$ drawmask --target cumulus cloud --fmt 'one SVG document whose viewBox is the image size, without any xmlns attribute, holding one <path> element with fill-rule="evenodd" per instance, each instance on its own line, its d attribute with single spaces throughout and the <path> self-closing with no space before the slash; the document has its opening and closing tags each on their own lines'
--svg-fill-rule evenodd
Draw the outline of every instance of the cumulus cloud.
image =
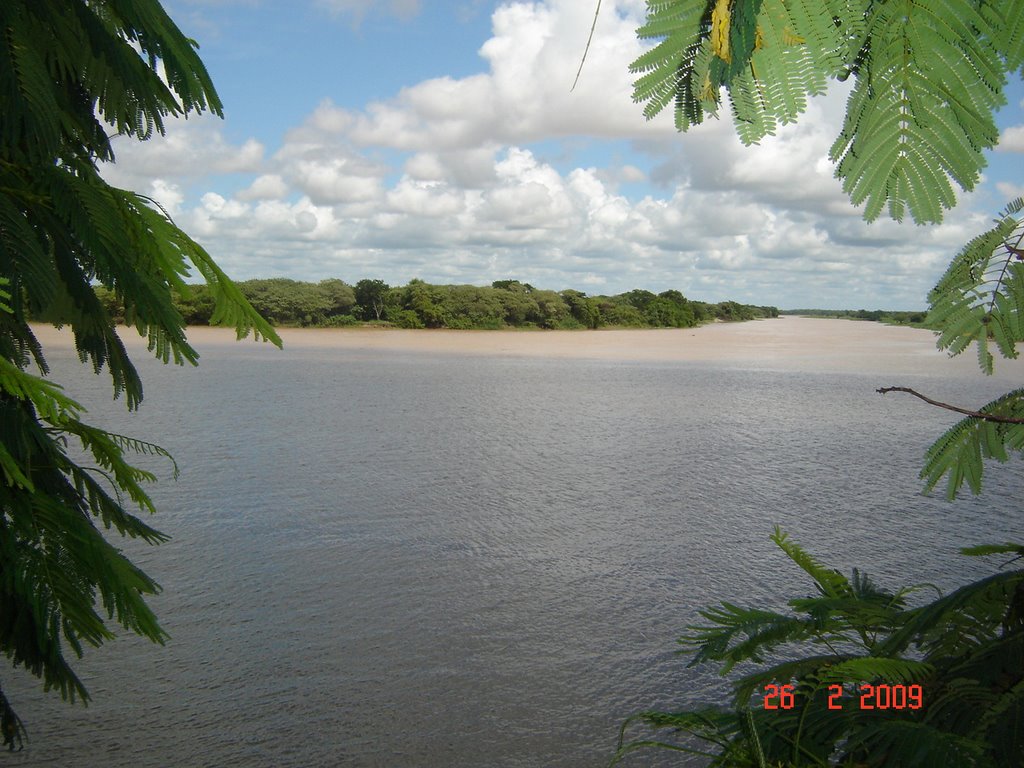
<svg viewBox="0 0 1024 768">
<path fill-rule="evenodd" d="M 1013 152 L 1024 152 L 1024 125 L 1018 125 L 1009 127 L 1001 132 L 1000 141 L 997 146 L 997 150 Z"/>
<path fill-rule="evenodd" d="M 178 185 L 166 181 L 158 178 L 153 180 L 150 185 L 150 197 L 166 210 L 172 217 L 178 214 L 185 199 L 185 197 Z"/>
<path fill-rule="evenodd" d="M 882 221 L 866 226 L 841 189 L 826 154 L 841 125 L 846 91 L 841 88 L 812 101 L 804 118 L 751 148 L 740 144 L 726 115 L 679 137 L 667 115 L 647 123 L 631 98 L 632 83 L 625 65 L 642 51 L 634 32 L 644 10 L 643 0 L 605 2 L 580 82 L 570 91 L 592 21 L 593 5 L 572 0 L 503 3 L 493 12 L 491 37 L 480 46 L 481 71 L 469 76 L 426 79 L 356 110 L 325 100 L 283 136 L 280 147 L 270 154 L 257 139 L 229 143 L 217 123 L 205 119 L 173 122 L 167 136 L 141 148 L 121 141 L 111 181 L 148 192 L 175 214 L 180 223 L 203 242 L 229 272 L 238 277 L 285 275 L 301 279 L 380 277 L 398 285 L 414 277 L 440 282 L 485 282 L 510 276 L 555 289 L 573 287 L 615 293 L 638 287 L 660 290 L 674 287 L 695 298 L 809 306 L 917 307 L 953 252 L 988 220 L 962 207 L 941 227 L 925 228 Z M 568 165 L 557 161 L 559 140 L 583 136 L 631 143 L 630 155 Z M 321 6 L 358 15 L 369 8 L 367 0 L 322 0 Z M 1024 126 L 1005 131 L 1003 148 L 1024 150 Z M 416 12 L 418 3 L 397 1 L 388 7 L 397 14 Z M 211 175 L 236 179 L 214 190 Z"/>
<path fill-rule="evenodd" d="M 132 182 L 153 177 L 187 179 L 219 173 L 242 173 L 258 171 L 263 161 L 265 149 L 262 143 L 251 137 L 239 145 L 233 144 L 224 137 L 221 121 L 207 115 L 188 119 L 168 120 L 166 135 L 158 135 L 145 142 L 123 137 L 116 138 L 113 143 L 117 162 L 104 168 L 104 175 L 113 183 Z"/>
<path fill-rule="evenodd" d="M 258 177 L 245 189 L 238 193 L 239 200 L 252 200 L 275 199 L 286 197 L 289 190 L 288 186 L 279 174 L 263 174 Z"/>
<path fill-rule="evenodd" d="M 632 81 L 625 65 L 643 51 L 634 34 L 640 18 L 639 3 L 624 3 L 602 10 L 578 85 L 569 91 L 584 53 L 594 10 L 589 4 L 560 0 L 550 3 L 512 3 L 500 6 L 493 14 L 493 35 L 479 50 L 490 69 L 487 73 L 458 79 L 437 77 L 405 88 L 395 98 L 371 104 L 352 130 L 353 141 L 368 146 L 385 146 L 407 150 L 432 151 L 473 146 L 489 142 L 520 143 L 556 136 L 636 137 L 674 134 L 670 115 L 647 123 L 632 100 Z"/>
</svg>

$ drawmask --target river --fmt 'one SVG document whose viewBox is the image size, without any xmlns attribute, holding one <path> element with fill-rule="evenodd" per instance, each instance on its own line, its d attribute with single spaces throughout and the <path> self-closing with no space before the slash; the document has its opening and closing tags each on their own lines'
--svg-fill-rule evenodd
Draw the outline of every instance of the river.
<svg viewBox="0 0 1024 768">
<path fill-rule="evenodd" d="M 1019 382 L 1020 365 L 993 381 L 934 352 L 929 334 L 871 324 L 788 319 L 646 337 L 673 348 L 710 343 L 715 355 L 638 354 L 643 337 L 605 336 L 619 351 L 601 353 L 601 334 L 467 336 L 468 352 L 452 334 L 439 347 L 410 336 L 375 335 L 357 343 L 343 331 L 287 335 L 285 351 L 197 331 L 198 369 L 159 365 L 133 344 L 146 388 L 142 410 L 131 416 L 109 396 L 109 380 L 84 370 L 66 337 L 45 336 L 54 376 L 89 407 L 93 422 L 158 443 L 174 453 L 183 473 L 176 483 L 159 461 L 154 525 L 174 538 L 158 548 L 124 545 L 165 590 L 151 602 L 172 638 L 164 648 L 125 636 L 77 662 L 94 701 L 86 708 L 66 705 L 23 673 L 4 672 L 3 687 L 28 726 L 31 741 L 7 765 L 149 768 L 168 766 L 595 766 L 608 762 L 623 718 L 640 709 L 720 702 L 728 688 L 712 669 L 688 669 L 674 642 L 703 607 L 722 600 L 782 608 L 787 597 L 812 593 L 810 582 L 767 539 L 776 523 L 821 559 L 844 570 L 861 567 L 885 587 L 928 581 L 947 589 L 996 565 L 957 556 L 960 545 L 1023 539 L 1020 465 L 990 467 L 985 496 L 948 503 L 938 494 L 923 496 L 917 476 L 925 447 L 957 418 L 904 395 L 877 395 L 876 387 L 901 384 L 976 407 Z M 802 335 L 830 333 L 850 334 L 826 356 L 791 351 Z M 757 337 L 743 355 L 729 338 Z M 646 753 L 628 766 L 667 762 Z"/>
</svg>

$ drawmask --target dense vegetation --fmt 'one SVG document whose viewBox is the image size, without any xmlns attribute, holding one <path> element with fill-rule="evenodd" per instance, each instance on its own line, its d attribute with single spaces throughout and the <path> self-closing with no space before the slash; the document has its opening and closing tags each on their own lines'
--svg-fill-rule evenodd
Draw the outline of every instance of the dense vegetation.
<svg viewBox="0 0 1024 768">
<path fill-rule="evenodd" d="M 335 278 L 313 283 L 282 278 L 246 280 L 236 284 L 255 309 L 275 326 L 338 327 L 364 322 L 408 328 L 486 329 L 519 328 L 570 329 L 607 327 L 692 327 L 711 321 L 740 321 L 779 316 L 776 307 L 747 305 L 731 301 L 712 303 L 690 300 L 674 289 L 656 293 L 639 289 L 612 296 L 593 296 L 571 289 L 558 292 L 534 288 L 530 284 L 511 279 L 496 281 L 489 286 L 429 284 L 416 278 L 403 287 L 393 287 L 380 280 L 362 279 L 353 286 Z M 215 303 L 206 285 L 193 285 L 175 293 L 175 305 L 188 325 L 210 325 Z M 97 293 L 110 316 L 123 320 L 123 310 L 114 292 L 98 286 Z"/>
<path fill-rule="evenodd" d="M 814 309 L 792 309 L 779 311 L 781 315 L 787 315 L 873 321 L 889 324 L 900 325 L 927 326 L 927 311 L 917 311 L 848 309 L 838 310 Z"/>
</svg>

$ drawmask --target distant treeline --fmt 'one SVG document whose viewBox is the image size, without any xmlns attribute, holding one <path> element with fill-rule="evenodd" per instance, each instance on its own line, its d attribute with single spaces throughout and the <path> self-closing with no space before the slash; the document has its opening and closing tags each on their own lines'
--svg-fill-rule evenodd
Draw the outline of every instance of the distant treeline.
<svg viewBox="0 0 1024 768">
<path fill-rule="evenodd" d="M 747 305 L 731 301 L 714 304 L 686 299 L 678 290 L 668 290 L 658 294 L 639 289 L 613 296 L 589 296 L 577 290 L 556 291 L 539 289 L 517 280 L 499 280 L 486 287 L 467 285 L 435 285 L 416 279 L 401 287 L 393 287 L 381 280 L 363 279 L 353 286 L 337 278 L 313 283 L 282 278 L 248 280 L 236 283 L 256 310 L 276 326 L 339 327 L 364 323 L 383 324 L 406 328 L 492 329 L 517 328 L 573 329 L 607 327 L 692 327 L 717 320 L 740 321 L 779 316 L 778 308 Z M 174 301 L 187 324 L 208 326 L 213 310 L 213 298 L 206 285 L 189 286 L 188 295 L 178 295 Z M 103 288 L 96 288 L 98 295 L 114 318 L 123 320 L 123 309 L 115 294 Z"/>
<path fill-rule="evenodd" d="M 792 315 L 861 320 L 881 322 L 889 324 L 922 326 L 926 325 L 927 311 L 919 311 L 865 310 L 866 309 L 852 310 L 793 309 L 780 311 L 782 315 Z"/>
</svg>

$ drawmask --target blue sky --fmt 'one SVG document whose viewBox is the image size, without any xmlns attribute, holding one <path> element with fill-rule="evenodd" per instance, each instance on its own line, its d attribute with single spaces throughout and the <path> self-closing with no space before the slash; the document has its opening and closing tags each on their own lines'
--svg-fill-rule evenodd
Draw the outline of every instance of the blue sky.
<svg viewBox="0 0 1024 768">
<path fill-rule="evenodd" d="M 432 282 L 485 284 L 511 276 L 556 291 L 570 286 L 593 294 L 674 288 L 706 302 L 728 299 L 783 307 L 922 308 L 928 290 L 963 243 L 986 226 L 1007 200 L 1024 192 L 1024 89 L 1015 81 L 997 121 L 1004 135 L 981 184 L 936 228 L 881 220 L 867 226 L 842 193 L 826 154 L 840 127 L 846 97 L 841 85 L 812 102 L 802 121 L 747 149 L 736 140 L 727 114 L 685 134 L 675 132 L 669 116 L 648 122 L 632 100 L 628 64 L 643 50 L 633 34 L 644 14 L 643 0 L 604 0 L 591 52 L 576 90 L 569 92 L 590 29 L 595 3 L 574 1 L 422 3 L 418 0 L 168 0 L 164 5 L 186 34 L 195 38 L 225 105 L 225 119 L 195 117 L 170 124 L 167 135 L 142 144 L 118 140 L 116 165 L 104 173 L 111 182 L 154 196 L 236 278 L 283 276 L 303 280 L 380 278 L 397 285 L 416 277 Z"/>
</svg>

